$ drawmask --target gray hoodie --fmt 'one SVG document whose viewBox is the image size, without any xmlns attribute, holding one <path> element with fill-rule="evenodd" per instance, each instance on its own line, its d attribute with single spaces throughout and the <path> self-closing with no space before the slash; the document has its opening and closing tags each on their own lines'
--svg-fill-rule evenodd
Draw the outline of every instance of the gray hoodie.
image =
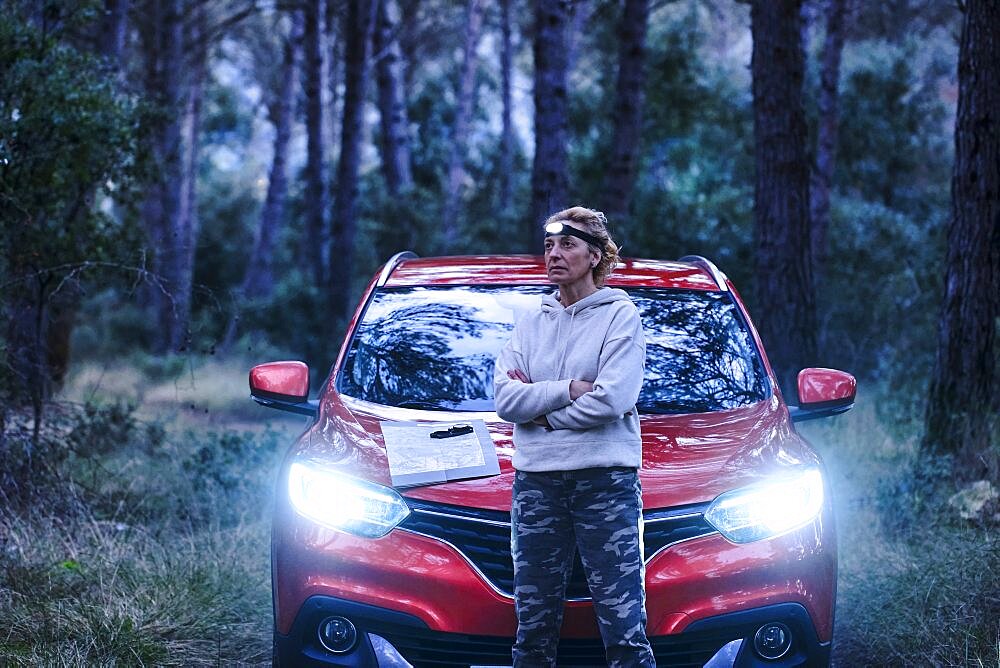
<svg viewBox="0 0 1000 668">
<path fill-rule="evenodd" d="M 618 466 L 641 467 L 641 443 L 639 421 L 635 406 L 642 384 L 645 359 L 645 341 L 638 311 L 624 291 L 605 287 L 565 309 L 554 294 L 544 298 L 540 310 L 525 315 L 517 322 L 511 338 L 497 357 L 494 376 L 496 413 L 503 419 L 515 423 L 513 466 L 519 470 L 535 472 Z M 571 379 L 594 382 L 594 390 L 571 402 L 569 389 Z M 524 383 L 507 377 L 508 369 L 520 369 L 532 382 Z M 532 423 L 531 419 L 545 414 L 552 430 Z"/>
</svg>

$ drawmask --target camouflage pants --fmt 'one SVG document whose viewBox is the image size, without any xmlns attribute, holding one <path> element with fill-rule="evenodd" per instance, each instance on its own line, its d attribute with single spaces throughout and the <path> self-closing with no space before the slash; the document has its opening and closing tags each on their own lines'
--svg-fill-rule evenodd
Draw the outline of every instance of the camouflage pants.
<svg viewBox="0 0 1000 668">
<path fill-rule="evenodd" d="M 566 587 L 577 548 L 585 570 L 609 666 L 656 666 L 645 632 L 644 565 L 641 546 L 641 507 L 640 484 L 635 468 L 594 468 L 574 471 L 537 473 L 516 471 L 512 503 L 512 551 L 514 562 L 514 587 L 518 629 L 512 654 L 514 667 L 555 667 Z"/>
</svg>

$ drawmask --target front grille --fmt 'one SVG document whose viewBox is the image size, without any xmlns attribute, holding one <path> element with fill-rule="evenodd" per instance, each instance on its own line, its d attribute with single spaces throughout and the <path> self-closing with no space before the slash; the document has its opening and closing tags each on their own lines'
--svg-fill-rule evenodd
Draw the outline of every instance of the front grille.
<svg viewBox="0 0 1000 668">
<path fill-rule="evenodd" d="M 477 509 L 406 499 L 412 512 L 399 528 L 441 540 L 453 546 L 499 591 L 507 596 L 513 596 L 513 564 L 510 551 L 510 514 L 505 512 Z M 700 504 L 644 512 L 644 551 L 647 560 L 666 546 L 685 540 L 714 533 L 715 529 L 708 524 L 703 515 L 706 505 Z M 571 600 L 580 600 L 590 598 L 582 563 L 577 554 L 565 597 Z"/>
<path fill-rule="evenodd" d="M 388 640 L 407 661 L 417 668 L 447 667 L 477 665 L 510 665 L 513 638 L 470 635 L 432 631 L 425 629 L 399 627 L 381 628 L 374 626 L 370 630 Z M 709 661 L 721 647 L 732 639 L 717 633 L 686 633 L 649 638 L 658 665 L 682 668 L 699 668 Z M 600 639 L 560 639 L 557 665 L 570 667 L 605 666 L 604 649 Z"/>
</svg>

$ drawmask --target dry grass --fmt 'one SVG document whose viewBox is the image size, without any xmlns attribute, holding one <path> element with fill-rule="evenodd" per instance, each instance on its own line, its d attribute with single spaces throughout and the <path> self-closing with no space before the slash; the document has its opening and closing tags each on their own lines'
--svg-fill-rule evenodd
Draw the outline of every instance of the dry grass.
<svg viewBox="0 0 1000 668">
<path fill-rule="evenodd" d="M 164 532 L 82 516 L 63 521 L 52 517 L 28 518 L 7 516 L 0 520 L 0 531 L 6 535 L 2 582 L 4 633 L 0 638 L 0 662 L 4 665 L 217 665 L 221 662 L 266 663 L 270 658 L 270 626 L 267 560 L 268 529 L 264 521 L 223 530 L 190 532 L 176 529 Z"/>
<path fill-rule="evenodd" d="M 832 420 L 804 425 L 802 432 L 824 455 L 832 480 L 837 512 L 839 543 L 839 585 L 834 651 L 835 666 L 1000 666 L 1000 527 L 989 513 L 978 521 L 963 520 L 945 501 L 957 489 L 952 482 L 919 458 L 915 426 L 890 425 L 876 414 L 874 401 L 863 398 L 852 412 Z"/>
<path fill-rule="evenodd" d="M 213 426 L 229 429 L 258 429 L 263 421 L 301 425 L 303 419 L 270 411 L 264 411 L 249 398 L 248 371 L 255 364 L 265 360 L 251 360 L 240 358 L 219 359 L 213 356 L 188 356 L 169 358 L 158 361 L 152 358 L 141 357 L 139 362 L 129 359 L 82 363 L 75 366 L 60 394 L 60 399 L 77 403 L 129 402 L 135 406 L 137 416 L 174 427 L 199 426 Z"/>
</svg>

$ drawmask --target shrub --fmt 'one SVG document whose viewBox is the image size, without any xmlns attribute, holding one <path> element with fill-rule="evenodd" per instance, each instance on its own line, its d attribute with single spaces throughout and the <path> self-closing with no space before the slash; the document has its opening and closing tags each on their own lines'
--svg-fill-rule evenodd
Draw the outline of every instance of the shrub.
<svg viewBox="0 0 1000 668">
<path fill-rule="evenodd" d="M 223 662 L 260 663 L 270 658 L 270 622 L 267 509 L 278 433 L 172 431 L 137 419 L 133 405 L 122 402 L 104 405 L 55 405 L 33 450 L 27 419 L 11 418 L 0 442 L 0 480 L 4 497 L 0 501 L 0 620 L 5 632 L 0 637 L 0 665 L 205 665 Z"/>
</svg>

